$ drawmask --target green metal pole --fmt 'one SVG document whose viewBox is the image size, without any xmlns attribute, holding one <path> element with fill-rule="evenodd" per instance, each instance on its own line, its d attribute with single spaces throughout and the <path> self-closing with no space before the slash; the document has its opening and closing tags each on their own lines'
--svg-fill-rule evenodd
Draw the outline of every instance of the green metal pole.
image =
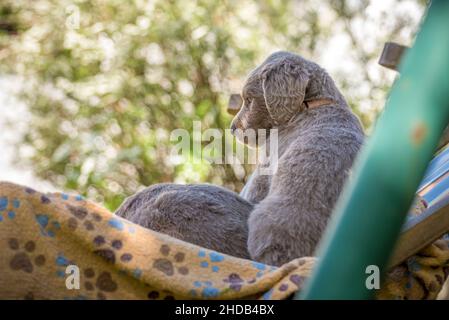
<svg viewBox="0 0 449 320">
<path fill-rule="evenodd" d="M 445 126 L 449 121 L 449 1 L 437 0 L 432 2 L 414 46 L 405 56 L 401 65 L 401 77 L 396 81 L 384 111 L 377 124 L 374 133 L 362 150 L 356 162 L 352 181 L 346 187 L 337 204 L 335 212 L 318 251 L 319 261 L 302 295 L 297 294 L 296 298 L 315 299 L 372 299 L 375 292 L 366 287 L 367 276 L 366 268 L 371 265 L 378 266 L 383 275 L 387 264 L 414 196 L 416 190 Z"/>
</svg>

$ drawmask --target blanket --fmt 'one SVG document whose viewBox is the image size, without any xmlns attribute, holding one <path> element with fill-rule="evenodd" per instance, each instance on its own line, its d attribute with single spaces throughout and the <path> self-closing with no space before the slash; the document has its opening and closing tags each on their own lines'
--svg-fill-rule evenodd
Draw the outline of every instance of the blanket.
<svg viewBox="0 0 449 320">
<path fill-rule="evenodd" d="M 116 216 L 100 206 L 77 195 L 62 193 L 42 193 L 32 189 L 3 181 L 0 185 L 0 299 L 284 299 L 291 298 L 294 293 L 302 289 L 314 266 L 315 258 L 305 257 L 294 260 L 280 267 L 274 267 L 253 261 L 241 259 L 193 245 L 144 228 Z M 449 261 L 449 250 L 447 241 L 439 240 L 388 274 L 381 289 L 376 296 L 381 299 L 434 299 L 447 276 Z"/>
</svg>

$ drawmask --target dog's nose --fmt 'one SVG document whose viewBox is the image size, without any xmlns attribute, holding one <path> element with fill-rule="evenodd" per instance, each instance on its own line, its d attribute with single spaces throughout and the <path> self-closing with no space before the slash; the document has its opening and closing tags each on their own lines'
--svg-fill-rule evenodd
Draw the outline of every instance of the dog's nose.
<svg viewBox="0 0 449 320">
<path fill-rule="evenodd" d="M 233 124 L 232 122 L 231 127 L 230 129 L 232 134 L 234 134 L 234 133 L 237 128 L 234 122 Z"/>
</svg>

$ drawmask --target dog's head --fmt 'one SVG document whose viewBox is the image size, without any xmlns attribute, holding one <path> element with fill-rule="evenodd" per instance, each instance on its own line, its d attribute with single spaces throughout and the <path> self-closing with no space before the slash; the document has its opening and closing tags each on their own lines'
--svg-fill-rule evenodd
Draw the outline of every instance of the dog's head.
<svg viewBox="0 0 449 320">
<path fill-rule="evenodd" d="M 231 123 L 231 130 L 242 142 L 247 143 L 249 142 L 246 136 L 243 136 L 245 132 L 254 130 L 256 133 L 260 129 L 268 130 L 272 128 L 278 127 L 286 124 L 305 107 L 303 103 L 306 95 L 306 90 L 309 80 L 309 72 L 307 67 L 310 62 L 294 54 L 287 52 L 276 52 L 268 57 L 264 62 L 250 73 L 244 85 L 242 92 L 243 105 Z"/>
</svg>

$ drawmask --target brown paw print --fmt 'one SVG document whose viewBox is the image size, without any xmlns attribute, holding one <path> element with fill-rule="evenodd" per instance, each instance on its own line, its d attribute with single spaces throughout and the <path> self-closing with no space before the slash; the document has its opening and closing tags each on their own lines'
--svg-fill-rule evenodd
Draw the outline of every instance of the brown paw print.
<svg viewBox="0 0 449 320">
<path fill-rule="evenodd" d="M 101 248 L 93 251 L 98 255 L 108 262 L 112 263 L 116 263 L 116 253 L 121 256 L 119 258 L 121 262 L 127 262 L 131 261 L 133 257 L 131 253 L 117 253 L 123 248 L 123 244 L 122 240 L 116 239 L 111 241 L 110 248 Z M 93 242 L 96 247 L 102 247 L 107 246 L 106 240 L 103 236 L 99 235 L 94 238 Z"/>
<path fill-rule="evenodd" d="M 96 289 L 98 290 L 97 294 L 97 298 L 102 300 L 106 299 L 106 293 L 110 293 L 116 291 L 118 287 L 117 283 L 113 280 L 111 274 L 108 272 L 102 272 L 95 278 L 96 275 L 94 269 L 90 268 L 84 269 L 84 275 L 87 279 L 84 284 L 87 291 L 93 291 Z"/>
<path fill-rule="evenodd" d="M 46 260 L 44 255 L 41 254 L 37 255 L 34 254 L 36 247 L 35 241 L 27 241 L 20 252 L 20 243 L 18 239 L 14 238 L 9 238 L 8 245 L 11 250 L 18 251 L 13 257 L 10 262 L 10 268 L 15 271 L 19 271 L 21 270 L 27 273 L 32 273 L 34 269 L 34 265 L 40 267 L 44 265 Z"/>
<path fill-rule="evenodd" d="M 65 205 L 69 211 L 74 217 L 70 217 L 68 220 L 68 227 L 73 230 L 77 229 L 79 224 L 82 223 L 86 230 L 91 231 L 95 230 L 94 222 L 98 222 L 102 220 L 101 216 L 97 212 L 90 213 L 83 207 L 78 207 L 70 205 Z"/>
<path fill-rule="evenodd" d="M 153 263 L 153 268 L 154 268 L 162 272 L 168 276 L 173 276 L 176 270 L 180 275 L 186 275 L 189 273 L 189 269 L 185 266 L 175 266 L 174 263 L 179 264 L 183 262 L 185 258 L 185 254 L 182 252 L 178 252 L 171 258 L 173 259 L 167 258 L 160 258 L 156 259 Z M 161 246 L 160 251 L 161 254 L 166 257 L 169 257 L 171 251 L 169 246 L 165 244 Z"/>
<path fill-rule="evenodd" d="M 227 278 L 223 279 L 224 282 L 229 283 L 229 287 L 235 291 L 240 291 L 244 282 L 244 281 L 239 275 L 235 273 L 231 273 Z"/>
<path fill-rule="evenodd" d="M 307 279 L 303 276 L 296 274 L 292 274 L 289 278 L 289 279 L 299 290 L 303 286 L 306 280 Z"/>
<path fill-rule="evenodd" d="M 175 300 L 175 299 L 172 292 L 164 290 L 162 291 L 151 290 L 153 291 L 148 292 L 147 296 L 149 300 Z"/>
</svg>

